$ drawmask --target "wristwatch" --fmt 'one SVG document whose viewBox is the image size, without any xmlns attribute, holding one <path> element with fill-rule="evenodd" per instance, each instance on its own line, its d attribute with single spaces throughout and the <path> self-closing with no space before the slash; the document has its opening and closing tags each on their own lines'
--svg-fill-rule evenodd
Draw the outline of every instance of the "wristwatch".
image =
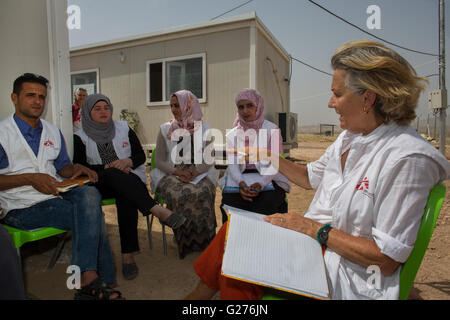
<svg viewBox="0 0 450 320">
<path fill-rule="evenodd" d="M 329 232 L 332 228 L 330 224 L 326 224 L 322 226 L 317 233 L 317 241 L 322 245 L 326 245 L 326 244 L 328 240 L 328 236 Z"/>
</svg>

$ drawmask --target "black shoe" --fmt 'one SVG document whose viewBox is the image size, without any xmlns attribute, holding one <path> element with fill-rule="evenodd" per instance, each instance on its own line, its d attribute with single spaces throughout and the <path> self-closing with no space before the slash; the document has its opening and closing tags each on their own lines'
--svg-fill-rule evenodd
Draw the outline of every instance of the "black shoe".
<svg viewBox="0 0 450 320">
<path fill-rule="evenodd" d="M 137 277 L 138 273 L 138 268 L 136 264 L 137 263 L 132 263 L 128 264 L 123 264 L 122 267 L 122 272 L 125 279 L 130 280 L 131 280 Z"/>
</svg>

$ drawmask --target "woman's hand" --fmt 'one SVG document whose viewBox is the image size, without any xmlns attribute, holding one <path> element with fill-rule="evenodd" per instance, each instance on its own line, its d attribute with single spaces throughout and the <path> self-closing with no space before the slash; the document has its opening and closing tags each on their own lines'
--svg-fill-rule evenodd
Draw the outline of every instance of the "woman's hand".
<svg viewBox="0 0 450 320">
<path fill-rule="evenodd" d="M 193 176 L 191 170 L 182 170 L 176 169 L 172 174 L 177 176 L 181 182 L 182 181 L 184 183 L 188 183 L 193 180 Z"/>
<path fill-rule="evenodd" d="M 88 176 L 89 180 L 93 183 L 97 183 L 98 181 L 98 176 L 96 172 L 80 164 L 74 164 L 73 167 L 73 173 L 71 179 L 81 176 Z"/>
<path fill-rule="evenodd" d="M 253 202 L 253 198 L 257 197 L 258 196 L 261 189 L 261 186 L 257 183 L 254 184 L 250 187 L 248 187 L 246 183 L 243 181 L 242 180 L 239 184 L 239 192 L 242 198 L 247 201 L 252 202 Z"/>
<path fill-rule="evenodd" d="M 131 168 L 133 165 L 132 161 L 130 158 L 126 158 L 124 159 L 116 160 L 106 165 L 105 164 L 105 169 L 110 168 L 115 168 L 122 171 L 123 172 L 128 174 L 131 170 Z"/>
<path fill-rule="evenodd" d="M 189 171 L 191 176 L 192 176 L 192 179 L 194 179 L 200 174 L 197 170 L 193 169 L 194 170 L 190 169 L 186 171 Z"/>
<path fill-rule="evenodd" d="M 274 153 L 269 149 L 265 148 L 251 147 L 245 147 L 243 148 L 237 148 L 227 149 L 227 154 L 232 155 L 237 155 L 239 159 L 240 158 L 245 158 L 246 163 L 247 162 L 254 163 L 262 161 L 271 161 L 272 156 L 273 157 L 277 157 L 279 155 Z"/>
<path fill-rule="evenodd" d="M 278 213 L 264 217 L 264 221 L 265 221 L 278 226 L 289 229 L 306 234 L 315 239 L 318 231 L 322 225 L 322 224 L 311 219 L 307 218 L 295 213 L 289 212 L 291 213 L 282 214 Z"/>
</svg>

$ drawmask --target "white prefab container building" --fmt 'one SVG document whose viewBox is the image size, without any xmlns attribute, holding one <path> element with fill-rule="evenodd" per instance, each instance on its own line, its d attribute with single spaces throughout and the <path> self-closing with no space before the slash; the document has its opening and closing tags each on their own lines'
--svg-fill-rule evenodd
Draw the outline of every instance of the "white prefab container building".
<svg viewBox="0 0 450 320">
<path fill-rule="evenodd" d="M 46 77 L 50 82 L 51 89 L 47 93 L 47 105 L 42 118 L 53 123 L 59 127 L 64 135 L 69 154 L 72 154 L 72 143 L 73 139 L 70 82 L 69 37 L 66 25 L 67 13 L 67 6 L 66 1 L 54 0 L 1 0 L 0 5 L 0 38 L 2 42 L 2 47 L 0 51 L 0 68 L 1 72 L 0 83 L 0 120 L 14 114 L 15 108 L 11 100 L 11 94 L 13 90 L 13 82 L 19 76 L 25 73 L 35 73 Z"/>
<path fill-rule="evenodd" d="M 241 88 L 253 88 L 259 91 L 264 98 L 266 119 L 278 124 L 278 113 L 290 111 L 289 90 L 290 56 L 254 13 L 167 29 L 163 31 L 72 48 L 70 54 L 72 89 L 83 85 L 91 92 L 100 92 L 110 97 L 114 110 L 113 118 L 117 120 L 122 109 L 137 113 L 139 124 L 137 132 L 142 144 L 150 147 L 155 144 L 160 125 L 172 118 L 169 104 L 170 94 L 180 89 L 190 89 L 199 98 L 205 121 L 225 134 L 227 129 L 231 128 L 236 115 L 235 96 Z"/>
</svg>

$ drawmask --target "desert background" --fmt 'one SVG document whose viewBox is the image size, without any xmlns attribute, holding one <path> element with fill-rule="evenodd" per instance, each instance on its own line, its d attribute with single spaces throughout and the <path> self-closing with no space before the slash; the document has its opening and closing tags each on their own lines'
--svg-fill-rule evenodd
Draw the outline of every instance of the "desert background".
<svg viewBox="0 0 450 320">
<path fill-rule="evenodd" d="M 160 223 L 155 218 L 152 233 L 153 247 L 150 251 L 147 233 L 147 225 L 145 219 L 141 214 L 139 220 L 139 237 L 141 249 L 135 257 L 139 270 L 139 274 L 136 279 L 130 281 L 123 278 L 121 271 L 121 263 L 120 246 L 115 206 L 103 206 L 104 212 L 113 253 L 115 259 L 117 279 L 118 284 L 117 288 L 127 300 L 174 300 L 181 299 L 196 286 L 198 279 L 193 269 L 193 263 L 200 253 L 191 254 L 182 260 L 178 258 L 176 245 L 173 239 L 173 234 L 170 228 L 166 228 L 167 240 L 167 257 L 163 253 L 163 243 Z M 25 285 L 27 294 L 30 299 L 49 300 L 73 300 L 74 290 L 68 290 L 66 283 L 70 274 L 66 273 L 67 268 L 70 264 L 71 250 L 70 236 L 68 235 L 63 251 L 53 269 L 46 270 L 57 241 L 55 237 L 32 243 L 25 244 L 22 248 L 22 255 Z M 447 192 L 433 235 L 409 296 L 409 300 L 450 300 L 450 208 L 450 198 Z M 304 165 L 319 158 L 325 150 L 337 137 L 313 134 L 299 133 L 298 148 L 291 150 L 289 158 L 299 164 Z M 306 211 L 314 195 L 314 191 L 306 191 L 294 185 L 288 197 L 289 211 L 296 212 L 302 214 Z M 216 200 L 216 214 L 218 230 L 222 224 L 219 207 L 221 199 L 221 192 L 217 187 Z M 450 156 L 450 146 L 446 145 L 447 158 Z M 450 184 L 447 180 L 444 185 L 449 188 Z"/>
</svg>

